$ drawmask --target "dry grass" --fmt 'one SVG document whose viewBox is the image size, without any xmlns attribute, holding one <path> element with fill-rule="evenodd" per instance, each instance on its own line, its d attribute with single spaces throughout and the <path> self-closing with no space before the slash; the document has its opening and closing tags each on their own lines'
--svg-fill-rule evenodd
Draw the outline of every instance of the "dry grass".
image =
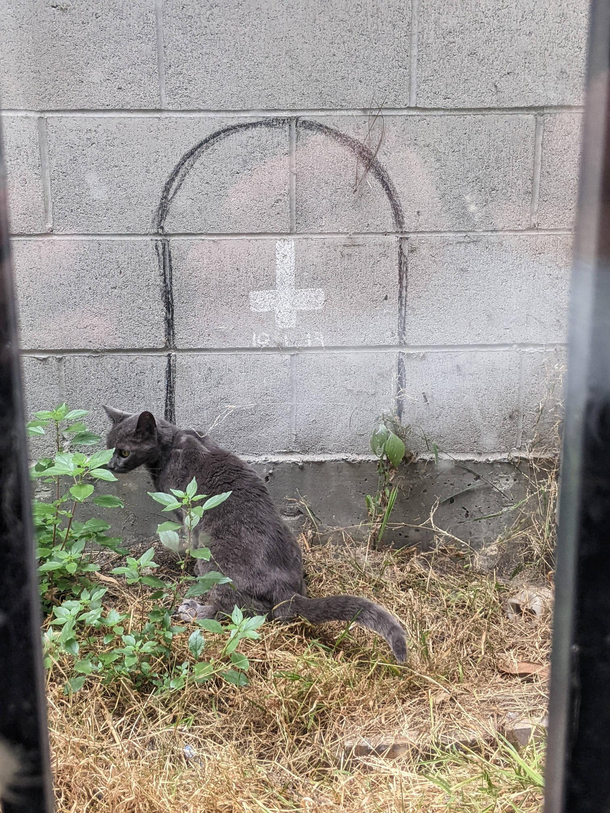
<svg viewBox="0 0 610 813">
<path fill-rule="evenodd" d="M 311 596 L 349 592 L 373 598 L 393 611 L 405 623 L 411 644 L 408 666 L 396 666 L 384 642 L 362 630 L 335 624 L 314 628 L 302 623 L 265 625 L 262 640 L 246 642 L 243 650 L 250 660 L 250 686 L 242 689 L 219 683 L 197 684 L 170 696 L 140 695 L 123 686 L 95 686 L 69 698 L 62 693 L 64 679 L 57 668 L 48 681 L 49 713 L 58 805 L 60 813 L 137 813 L 231 811 L 385 811 L 539 811 L 542 801 L 536 773 L 541 771 L 542 755 L 534 743 L 519 757 L 494 733 L 508 712 L 539 721 L 545 714 L 547 684 L 538 677 L 527 683 L 499 672 L 498 659 L 508 652 L 517 659 L 546 663 L 549 657 L 549 621 L 509 621 L 503 610 L 509 587 L 473 570 L 471 560 L 456 547 L 440 547 L 430 553 L 369 551 L 366 547 L 310 546 L 302 536 Z M 349 755 L 345 742 L 379 736 L 407 737 L 417 745 L 397 759 Z M 534 551 L 546 540 L 544 520 L 526 526 L 520 532 Z M 114 590 L 118 607 L 138 601 L 126 589 Z M 470 745 L 456 750 L 446 742 L 466 739 Z M 210 634 L 209 648 L 221 646 Z"/>
</svg>

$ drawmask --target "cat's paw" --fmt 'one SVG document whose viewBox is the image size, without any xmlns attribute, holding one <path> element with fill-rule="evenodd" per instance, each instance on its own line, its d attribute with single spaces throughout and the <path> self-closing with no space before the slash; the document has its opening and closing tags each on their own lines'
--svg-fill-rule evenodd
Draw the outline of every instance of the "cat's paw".
<svg viewBox="0 0 610 813">
<path fill-rule="evenodd" d="M 191 621 L 198 618 L 213 618 L 215 614 L 214 608 L 210 605 L 202 605 L 192 599 L 185 599 L 177 609 L 177 615 L 184 621 Z"/>
</svg>

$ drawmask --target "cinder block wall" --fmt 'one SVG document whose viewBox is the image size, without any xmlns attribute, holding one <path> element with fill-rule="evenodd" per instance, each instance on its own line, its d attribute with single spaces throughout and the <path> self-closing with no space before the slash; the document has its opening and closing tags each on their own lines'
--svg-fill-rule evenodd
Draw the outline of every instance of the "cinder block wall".
<svg viewBox="0 0 610 813">
<path fill-rule="evenodd" d="M 227 0 L 3 0 L 0 82 L 27 397 L 32 410 L 66 399 L 71 406 L 91 408 L 94 427 L 103 429 L 102 401 L 129 410 L 148 408 L 215 435 L 220 441 L 245 454 L 314 456 L 366 455 L 375 416 L 394 409 L 415 429 L 415 445 L 425 451 L 426 440 L 459 457 L 498 456 L 526 448 L 535 433 L 548 438 L 553 420 L 538 405 L 552 404 L 563 357 L 582 104 L 587 18 L 587 0 Z"/>
</svg>

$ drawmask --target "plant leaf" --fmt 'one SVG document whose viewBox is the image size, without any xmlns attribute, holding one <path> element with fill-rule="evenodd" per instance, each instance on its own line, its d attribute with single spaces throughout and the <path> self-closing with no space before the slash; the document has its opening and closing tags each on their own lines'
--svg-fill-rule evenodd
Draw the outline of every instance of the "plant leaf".
<svg viewBox="0 0 610 813">
<path fill-rule="evenodd" d="M 39 411 L 35 413 L 34 414 L 36 418 L 47 421 L 53 419 L 53 412 L 46 410 L 42 410 L 44 411 Z"/>
<path fill-rule="evenodd" d="M 211 663 L 203 662 L 199 662 L 194 665 L 193 670 L 193 674 L 195 681 L 200 682 L 208 680 L 212 677 L 214 673 L 214 669 Z"/>
<path fill-rule="evenodd" d="M 117 610 L 113 608 L 109 611 L 104 623 L 110 626 L 114 626 L 122 620 L 125 616 L 120 614 Z"/>
<path fill-rule="evenodd" d="M 150 497 L 158 503 L 167 506 L 176 502 L 176 498 L 172 495 L 161 492 L 147 492 Z"/>
<path fill-rule="evenodd" d="M 63 643 L 63 648 L 69 653 L 75 656 L 79 653 L 79 645 L 75 638 L 70 638 Z"/>
<path fill-rule="evenodd" d="M 241 687 L 247 686 L 249 683 L 248 679 L 244 673 L 233 669 L 223 672 L 221 672 L 221 676 L 228 682 L 234 685 Z"/>
<path fill-rule="evenodd" d="M 155 551 L 154 547 L 150 547 L 144 554 L 142 554 L 138 561 L 141 567 L 147 567 L 152 565 L 154 557 Z"/>
<path fill-rule="evenodd" d="M 182 527 L 181 523 L 169 521 L 162 523 L 157 526 L 157 534 L 165 531 L 172 530 L 177 531 L 181 529 Z"/>
<path fill-rule="evenodd" d="M 142 583 L 152 588 L 161 589 L 165 588 L 165 583 L 158 578 L 150 575 L 146 575 L 141 578 Z"/>
<path fill-rule="evenodd" d="M 213 508 L 219 505 L 227 499 L 232 493 L 232 491 L 228 491 L 214 496 L 208 499 L 203 505 L 203 510 L 208 510 Z"/>
<path fill-rule="evenodd" d="M 203 650 L 205 646 L 205 640 L 201 630 L 197 629 L 190 636 L 188 640 L 188 645 L 190 650 L 195 657 L 198 658 Z"/>
<path fill-rule="evenodd" d="M 97 518 L 91 518 L 84 523 L 80 529 L 79 534 L 87 536 L 102 533 L 110 529 L 111 526 L 106 522 Z"/>
<path fill-rule="evenodd" d="M 106 481 L 116 481 L 117 479 L 111 472 L 106 469 L 99 468 L 93 470 L 89 472 L 90 476 L 94 477 L 94 478 Z"/>
<path fill-rule="evenodd" d="M 71 494 L 77 502 L 81 503 L 91 495 L 94 491 L 94 486 L 90 484 L 76 484 L 69 489 Z"/>
<path fill-rule="evenodd" d="M 197 619 L 196 624 L 209 632 L 218 634 L 224 632 L 224 628 L 217 620 L 211 619 Z"/>
<path fill-rule="evenodd" d="M 73 472 L 64 466 L 52 465 L 43 471 L 33 471 L 33 477 L 40 478 L 48 476 L 66 476 L 72 474 Z"/>
<path fill-rule="evenodd" d="M 402 440 L 397 435 L 392 432 L 390 432 L 389 436 L 385 443 L 384 450 L 386 455 L 393 466 L 397 467 L 403 459 L 405 454 L 405 446 Z"/>
<path fill-rule="evenodd" d="M 87 461 L 88 468 L 95 469 L 106 465 L 112 458 L 114 453 L 114 449 L 104 449 L 106 450 L 101 450 L 93 454 Z"/>
<path fill-rule="evenodd" d="M 264 624 L 266 620 L 267 620 L 265 616 L 254 616 L 245 620 L 242 626 L 242 630 L 255 630 Z"/>
<path fill-rule="evenodd" d="M 54 420 L 60 421 L 64 420 L 68 412 L 68 408 L 66 403 L 63 403 L 52 411 L 51 415 Z"/>
<path fill-rule="evenodd" d="M 81 660 L 74 664 L 74 670 L 84 675 L 90 674 L 94 669 L 92 662 L 89 660 Z"/>
<path fill-rule="evenodd" d="M 381 457 L 384 450 L 384 445 L 389 437 L 390 433 L 384 423 L 380 423 L 379 427 L 375 431 L 371 436 L 370 445 L 373 452 L 377 457 Z"/>
<path fill-rule="evenodd" d="M 87 428 L 85 424 L 81 422 L 77 422 L 72 424 L 65 429 L 65 433 L 70 434 L 74 434 L 83 431 Z"/>
<path fill-rule="evenodd" d="M 78 692 L 82 689 L 86 680 L 86 676 L 84 675 L 78 677 L 72 678 L 65 684 L 64 690 L 65 694 L 69 694 Z"/>
<path fill-rule="evenodd" d="M 79 409 L 75 409 L 77 410 L 72 410 L 68 412 L 65 416 L 64 420 L 74 420 L 85 416 L 89 414 L 88 410 Z"/>
<path fill-rule="evenodd" d="M 197 492 L 197 482 L 194 476 L 189 483 L 186 488 L 186 495 L 190 498 L 194 497 Z"/>
<path fill-rule="evenodd" d="M 77 445 L 95 445 L 101 441 L 101 437 L 98 435 L 87 430 L 76 433 L 72 439 L 72 442 Z"/>
<path fill-rule="evenodd" d="M 206 561 L 209 561 L 211 557 L 211 552 L 209 548 L 205 547 L 193 549 L 189 550 L 191 557 L 198 559 L 202 559 Z"/>
<path fill-rule="evenodd" d="M 119 507 L 123 509 L 124 505 L 120 498 L 116 497 L 117 496 L 106 494 L 108 495 L 98 495 L 93 498 L 93 503 L 101 507 L 110 508 Z"/>
<path fill-rule="evenodd" d="M 221 584 L 230 583 L 231 579 L 215 571 L 210 571 L 210 572 L 198 577 L 188 590 L 186 594 L 188 598 L 205 594 L 216 584 Z"/>
<path fill-rule="evenodd" d="M 249 667 L 249 661 L 247 657 L 241 653 L 237 652 L 233 652 L 230 657 L 231 661 L 235 667 L 235 668 L 243 671 L 247 671 Z"/>
<path fill-rule="evenodd" d="M 161 531 L 159 535 L 160 540 L 163 545 L 176 553 L 178 553 L 180 545 L 180 539 L 178 535 L 175 531 L 171 530 Z"/>
</svg>

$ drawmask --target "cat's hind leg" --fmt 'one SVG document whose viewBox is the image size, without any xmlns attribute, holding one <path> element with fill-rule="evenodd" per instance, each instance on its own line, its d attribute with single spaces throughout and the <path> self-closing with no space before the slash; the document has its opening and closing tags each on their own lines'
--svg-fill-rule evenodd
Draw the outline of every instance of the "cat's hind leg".
<svg viewBox="0 0 610 813">
<path fill-rule="evenodd" d="M 176 613 L 182 620 L 187 622 L 196 619 L 214 619 L 219 609 L 213 604 L 200 604 L 193 599 L 185 599 L 177 609 Z"/>
<path fill-rule="evenodd" d="M 230 617 L 235 606 L 240 607 L 245 615 L 267 615 L 273 609 L 270 601 L 245 594 L 236 590 L 230 585 L 215 585 L 206 596 L 207 603 L 201 604 L 194 600 L 185 598 L 176 611 L 180 618 L 185 621 L 190 621 L 196 619 L 217 619 L 223 621 Z"/>
</svg>

